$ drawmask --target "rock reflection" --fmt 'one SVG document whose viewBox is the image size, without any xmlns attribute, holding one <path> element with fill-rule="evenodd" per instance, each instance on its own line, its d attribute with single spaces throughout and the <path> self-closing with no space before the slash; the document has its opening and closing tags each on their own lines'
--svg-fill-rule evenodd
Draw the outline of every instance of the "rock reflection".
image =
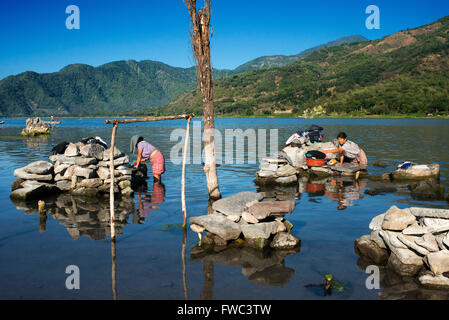
<svg viewBox="0 0 449 320">
<path fill-rule="evenodd" d="M 262 251 L 247 247 L 240 246 L 216 247 L 205 245 L 191 248 L 190 260 L 196 262 L 202 262 L 204 265 L 205 278 L 204 289 L 202 296 L 203 299 L 212 299 L 213 275 L 213 270 L 214 264 L 221 264 L 229 266 L 240 267 L 243 275 L 248 277 L 248 280 L 262 286 L 286 286 L 294 273 L 294 269 L 287 267 L 284 261 L 285 257 L 295 254 L 299 252 L 299 248 L 290 250 L 277 250 L 267 249 Z"/>
<path fill-rule="evenodd" d="M 399 275 L 389 267 L 385 266 L 378 266 L 380 273 L 380 285 L 381 289 L 378 294 L 379 298 L 385 300 L 449 300 L 449 291 L 446 289 L 442 289 L 427 287 L 419 283 L 416 277 L 407 277 Z M 373 265 L 375 263 L 364 257 L 360 257 L 357 261 L 357 266 L 364 272 L 369 265 Z"/>
<path fill-rule="evenodd" d="M 42 232 L 46 230 L 47 215 L 54 219 L 58 220 L 67 230 L 73 240 L 78 240 L 82 235 L 92 240 L 101 240 L 110 235 L 110 210 L 109 199 L 91 199 L 83 197 L 78 197 L 68 194 L 62 194 L 54 198 L 50 198 L 46 199 L 45 208 L 46 215 L 41 213 L 39 229 Z M 135 204 L 132 198 L 125 197 L 115 203 L 115 229 L 116 235 L 121 235 L 123 226 L 128 225 L 128 219 L 130 215 L 137 215 Z M 23 210 L 27 214 L 31 214 L 38 213 L 38 209 L 37 202 L 32 202 L 12 201 L 18 210 Z"/>
</svg>

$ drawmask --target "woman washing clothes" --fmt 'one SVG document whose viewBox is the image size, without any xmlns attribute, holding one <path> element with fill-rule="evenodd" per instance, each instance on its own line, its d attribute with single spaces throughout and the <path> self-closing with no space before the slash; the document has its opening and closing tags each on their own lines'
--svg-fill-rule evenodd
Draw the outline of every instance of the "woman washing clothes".
<svg viewBox="0 0 449 320">
<path fill-rule="evenodd" d="M 136 135 L 131 138 L 130 148 L 132 153 L 135 153 L 135 149 L 137 148 L 138 153 L 134 168 L 138 168 L 141 163 L 149 160 L 152 164 L 152 168 L 153 176 L 154 181 L 161 181 L 161 176 L 165 171 L 165 161 L 164 157 L 160 151 L 151 144 L 145 141 L 144 142 L 144 138 Z"/>
<path fill-rule="evenodd" d="M 361 166 L 367 166 L 368 161 L 365 152 L 355 143 L 349 140 L 348 139 L 346 133 L 341 132 L 336 136 L 340 146 L 338 149 L 328 150 L 321 151 L 326 154 L 329 153 L 340 153 L 340 160 L 336 165 L 341 165 L 344 163 L 355 163 Z"/>
</svg>

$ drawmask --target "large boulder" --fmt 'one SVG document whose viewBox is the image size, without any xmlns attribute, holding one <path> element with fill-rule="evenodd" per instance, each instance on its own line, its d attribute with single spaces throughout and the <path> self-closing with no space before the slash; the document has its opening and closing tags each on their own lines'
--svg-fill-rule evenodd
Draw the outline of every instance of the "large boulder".
<svg viewBox="0 0 449 320">
<path fill-rule="evenodd" d="M 404 249 L 398 248 L 391 252 L 390 256 L 387 263 L 387 267 L 391 269 L 401 276 L 414 276 L 422 269 L 424 264 L 423 259 L 416 254 L 412 251 L 408 249 Z"/>
<path fill-rule="evenodd" d="M 377 265 L 383 265 L 387 262 L 388 258 L 388 251 L 378 246 L 375 242 L 371 240 L 369 235 L 365 235 L 355 240 L 354 247 L 355 253 L 361 257 L 365 257 L 372 261 Z"/>
<path fill-rule="evenodd" d="M 410 225 L 416 222 L 416 217 L 407 210 L 406 209 L 402 210 L 396 207 L 397 206 L 392 206 L 386 213 L 383 220 L 382 225 L 382 229 L 386 230 L 397 231 L 401 231 Z"/>
<path fill-rule="evenodd" d="M 30 118 L 26 120 L 26 127 L 22 130 L 21 134 L 25 136 L 46 135 L 48 135 L 50 132 L 48 125 L 44 123 L 41 119 L 37 117 L 38 118 Z"/>
<path fill-rule="evenodd" d="M 211 214 L 207 215 L 199 216 L 195 217 L 191 217 L 190 220 L 191 223 L 196 224 L 203 227 L 208 231 L 213 234 L 215 234 L 225 240 L 235 240 L 240 236 L 241 232 L 241 227 L 239 224 L 232 222 L 222 215 L 220 214 Z"/>
<path fill-rule="evenodd" d="M 73 143 L 69 143 L 69 144 L 66 148 L 64 154 L 64 156 L 68 157 L 72 157 L 79 156 L 79 149 L 77 145 Z"/>
<path fill-rule="evenodd" d="M 87 144 L 81 147 L 80 150 L 80 154 L 85 157 L 90 158 L 95 158 L 98 160 L 103 160 L 103 158 L 104 148 L 98 144 L 94 143 L 90 143 L 92 144 Z"/>
<path fill-rule="evenodd" d="M 237 215 L 241 216 L 241 214 L 245 211 L 247 206 L 251 203 L 257 202 L 262 200 L 263 196 L 259 193 L 251 192 L 241 192 L 232 196 L 215 201 L 212 206 L 213 209 L 225 215 Z"/>
<path fill-rule="evenodd" d="M 440 174 L 440 165 L 436 163 L 425 165 L 413 165 L 406 169 L 398 169 L 392 172 L 392 178 L 395 180 L 423 180 L 430 178 L 438 178 Z"/>
</svg>

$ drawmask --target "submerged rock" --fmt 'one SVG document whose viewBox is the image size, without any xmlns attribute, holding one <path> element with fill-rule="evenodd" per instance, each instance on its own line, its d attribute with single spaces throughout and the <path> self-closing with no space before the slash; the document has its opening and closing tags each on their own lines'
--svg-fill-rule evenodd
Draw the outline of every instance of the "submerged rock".
<svg viewBox="0 0 449 320">
<path fill-rule="evenodd" d="M 373 241 L 372 241 L 368 235 L 365 235 L 355 240 L 354 247 L 355 253 L 359 255 L 359 256 L 363 256 L 368 258 L 376 264 L 383 265 L 387 262 L 388 258 L 388 254 L 387 250 L 380 247 Z"/>
<path fill-rule="evenodd" d="M 444 200 L 444 186 L 440 185 L 437 180 L 433 178 L 426 180 L 411 184 L 408 187 L 411 192 L 412 198 L 419 200 Z"/>
</svg>

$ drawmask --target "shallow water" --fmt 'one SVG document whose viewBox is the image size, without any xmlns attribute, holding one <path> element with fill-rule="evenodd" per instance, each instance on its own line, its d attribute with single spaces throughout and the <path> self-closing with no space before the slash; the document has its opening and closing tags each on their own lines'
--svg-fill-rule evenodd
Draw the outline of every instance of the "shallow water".
<svg viewBox="0 0 449 320">
<path fill-rule="evenodd" d="M 247 250 L 233 248 L 213 255 L 204 255 L 195 248 L 198 238 L 190 229 L 186 234 L 179 226 L 182 221 L 180 198 L 181 166 L 168 161 L 171 148 L 180 141 L 170 141 L 170 133 L 177 128 L 186 128 L 184 119 L 157 123 L 120 125 L 117 134 L 117 146 L 128 153 L 130 137 L 135 134 L 143 135 L 166 155 L 167 172 L 163 176 L 163 186 L 154 184 L 149 178 L 147 192 L 135 195 L 131 202 L 121 202 L 118 236 L 116 246 L 116 275 L 114 289 L 119 299 L 262 299 L 369 299 L 392 298 L 391 292 L 398 294 L 406 285 L 389 274 L 379 290 L 368 290 L 364 284 L 368 276 L 357 263 L 358 258 L 353 249 L 354 240 L 369 231 L 368 225 L 372 217 L 384 212 L 393 204 L 401 208 L 412 206 L 449 208 L 446 201 L 423 201 L 412 199 L 406 186 L 396 186 L 399 191 L 370 196 L 363 192 L 380 184 L 365 180 L 356 186 L 351 182 L 336 182 L 333 190 L 324 190 L 321 183 L 277 190 L 278 197 L 296 197 L 296 209 L 286 218 L 294 224 L 292 232 L 301 239 L 300 252 L 282 253 L 268 252 L 263 256 Z M 87 136 L 100 136 L 109 143 L 111 127 L 104 124 L 104 119 L 64 119 L 49 137 L 21 138 L 20 133 L 26 119 L 8 119 L 0 129 L 0 207 L 0 299 L 113 299 L 111 244 L 108 237 L 107 200 L 87 204 L 83 199 L 61 198 L 47 200 L 48 216 L 47 221 L 41 221 L 36 204 L 14 204 L 9 197 L 14 170 L 36 160 L 46 160 L 52 147 L 61 141 L 76 141 Z M 216 119 L 216 128 L 223 132 L 228 128 L 279 129 L 279 146 L 295 131 L 313 124 L 324 126 L 325 139 L 331 139 L 342 129 L 365 150 L 370 161 L 369 172 L 375 175 L 392 171 L 395 165 L 406 160 L 425 163 L 438 162 L 441 166 L 441 183 L 447 187 L 449 175 L 449 120 L 359 119 Z M 220 188 L 224 197 L 243 191 L 273 191 L 258 189 L 254 182 L 258 164 L 222 164 L 218 169 Z M 202 164 L 188 164 L 186 186 L 188 216 L 206 214 L 209 206 Z M 328 272 L 346 288 L 325 297 L 321 288 L 305 287 L 309 284 L 320 284 Z M 415 288 L 404 293 L 400 298 L 448 298 L 447 292 Z M 80 270 L 80 290 L 67 290 L 65 286 L 67 265 L 77 265 Z M 387 168 L 372 167 L 374 160 L 382 160 L 388 164 Z M 185 240 L 185 261 L 183 265 L 183 240 Z M 139 204 L 145 208 L 139 211 Z"/>
</svg>

